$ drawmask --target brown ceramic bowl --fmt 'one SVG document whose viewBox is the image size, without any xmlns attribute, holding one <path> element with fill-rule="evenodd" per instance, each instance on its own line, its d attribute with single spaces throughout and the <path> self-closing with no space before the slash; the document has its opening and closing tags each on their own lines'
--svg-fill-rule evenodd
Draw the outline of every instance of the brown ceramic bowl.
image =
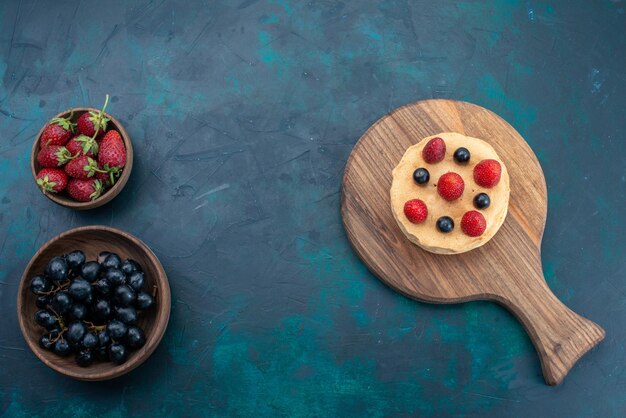
<svg viewBox="0 0 626 418">
<path fill-rule="evenodd" d="M 163 336 L 168 323 L 171 304 L 168 280 L 162 265 L 147 245 L 137 238 L 126 232 L 106 226 L 86 226 L 69 230 L 55 237 L 43 245 L 30 260 L 21 278 L 17 300 L 17 311 L 20 328 L 25 339 L 30 348 L 41 361 L 61 374 L 81 380 L 94 381 L 111 379 L 122 375 L 134 369 L 146 360 L 156 348 Z M 73 354 L 64 358 L 40 347 L 38 342 L 45 330 L 35 323 L 34 314 L 38 309 L 35 304 L 36 297 L 29 289 L 30 277 L 43 272 L 48 261 L 51 257 L 64 254 L 75 249 L 81 249 L 85 254 L 87 260 L 95 260 L 101 251 L 116 252 L 122 259 L 129 258 L 136 260 L 142 268 L 145 274 L 144 290 L 156 289 L 155 305 L 152 309 L 141 314 L 137 324 L 144 330 L 146 337 L 146 344 L 138 350 L 130 352 L 128 359 L 123 365 L 95 361 L 91 366 L 84 368 L 76 365 Z"/>
<path fill-rule="evenodd" d="M 57 204 L 70 208 L 80 210 L 92 209 L 106 204 L 119 194 L 126 184 L 130 175 L 133 164 L 133 150 L 131 140 L 124 128 L 118 120 L 106 112 L 103 114 L 110 120 L 107 125 L 107 130 L 114 129 L 119 132 L 124 142 L 127 153 L 127 157 L 126 164 L 115 184 L 98 198 L 92 201 L 86 202 L 78 202 L 69 197 L 65 191 L 58 193 L 45 193 L 45 196 Z M 31 168 L 33 177 L 36 181 L 36 176 L 41 168 L 37 161 L 37 155 L 40 149 L 40 139 L 44 129 L 47 125 L 47 122 L 39 132 L 32 147 L 31 162 Z M 99 111 L 99 109 L 91 108 L 73 108 L 58 114 L 53 117 L 67 117 L 72 112 L 74 112 L 71 120 L 75 123 L 82 114 L 89 111 Z"/>
</svg>

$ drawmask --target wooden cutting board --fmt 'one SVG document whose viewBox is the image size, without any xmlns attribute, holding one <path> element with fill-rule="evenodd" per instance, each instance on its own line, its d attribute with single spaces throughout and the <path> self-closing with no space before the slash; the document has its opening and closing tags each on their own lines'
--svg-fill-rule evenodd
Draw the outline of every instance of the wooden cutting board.
<svg viewBox="0 0 626 418">
<path fill-rule="evenodd" d="M 411 298 L 432 303 L 453 303 L 474 300 L 489 300 L 497 302 L 509 309 L 523 325 L 532 340 L 540 358 L 545 381 L 551 385 L 559 384 L 577 360 L 604 338 L 605 331 L 596 324 L 576 314 L 555 297 L 547 285 L 542 272 L 540 246 L 547 214 L 547 194 L 544 176 L 536 156 L 519 133 L 504 120 L 489 110 L 469 103 L 446 100 L 427 100 L 401 107 L 380 119 L 359 140 L 348 159 L 343 180 L 341 207 L 345 229 L 355 251 L 372 272 L 393 289 Z M 407 148 L 427 136 L 443 132 L 456 132 L 485 140 L 493 146 L 509 170 L 511 193 L 507 218 L 497 234 L 484 246 L 466 253 L 454 255 L 439 255 L 428 252 L 411 243 L 402 233 L 391 212 L 389 193 L 393 168 L 397 165 Z"/>
</svg>

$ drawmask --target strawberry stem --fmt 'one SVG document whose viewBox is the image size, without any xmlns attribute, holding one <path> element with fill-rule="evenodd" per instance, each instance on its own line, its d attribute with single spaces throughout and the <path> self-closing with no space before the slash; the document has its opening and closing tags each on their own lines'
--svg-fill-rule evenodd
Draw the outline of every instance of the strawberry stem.
<svg viewBox="0 0 626 418">
<path fill-rule="evenodd" d="M 95 180 L 93 187 L 94 191 L 90 195 L 91 200 L 94 200 L 101 196 L 103 189 L 102 182 L 99 180 Z"/>
<path fill-rule="evenodd" d="M 109 99 L 109 95 L 107 93 L 105 97 L 105 102 L 102 109 L 100 110 L 98 114 L 97 121 L 94 125 L 96 126 L 95 132 L 92 138 L 94 141 L 100 130 L 102 122 L 103 114 L 105 111 L 108 104 Z"/>
<path fill-rule="evenodd" d="M 74 111 L 72 110 L 71 109 L 70 114 L 67 119 L 69 123 L 69 127 L 71 132 L 74 133 L 74 127 L 77 125 L 73 123 L 72 124 L 71 120 L 73 116 Z"/>
<path fill-rule="evenodd" d="M 99 149 L 97 142 L 94 138 L 91 138 L 85 135 L 81 135 L 77 137 L 76 136 L 75 141 L 81 143 L 82 151 L 83 149 L 83 154 L 88 154 L 86 153 L 90 152 L 94 155 L 98 153 Z"/>
<path fill-rule="evenodd" d="M 56 155 L 59 167 L 61 165 L 62 165 L 75 158 L 66 147 L 62 146 L 57 152 Z"/>
<path fill-rule="evenodd" d="M 88 177 L 90 177 L 94 176 L 96 172 L 105 173 L 107 172 L 98 168 L 98 166 L 97 162 L 93 159 L 88 157 L 88 164 L 83 167 L 84 171 L 88 172 Z"/>
</svg>

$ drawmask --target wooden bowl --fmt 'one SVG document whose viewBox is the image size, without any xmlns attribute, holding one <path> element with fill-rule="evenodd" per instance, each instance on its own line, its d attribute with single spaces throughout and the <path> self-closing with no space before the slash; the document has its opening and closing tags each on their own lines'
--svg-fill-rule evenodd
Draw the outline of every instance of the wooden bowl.
<svg viewBox="0 0 626 418">
<path fill-rule="evenodd" d="M 17 309 L 19 324 L 23 335 L 30 348 L 41 361 L 61 374 L 81 380 L 94 381 L 111 379 L 123 375 L 143 363 L 154 351 L 164 335 L 169 319 L 171 303 L 170 289 L 165 271 L 156 256 L 145 243 L 128 233 L 114 228 L 103 226 L 86 226 L 69 230 L 58 235 L 43 245 L 30 260 L 21 278 L 18 292 Z M 95 361 L 90 367 L 82 368 L 75 363 L 73 355 L 64 358 L 40 347 L 38 342 L 45 330 L 35 323 L 34 314 L 38 309 L 35 304 L 36 297 L 29 289 L 30 277 L 43 272 L 48 261 L 51 257 L 64 254 L 75 249 L 81 249 L 85 254 L 87 260 L 95 260 L 101 251 L 116 252 L 122 259 L 129 258 L 136 260 L 142 268 L 145 274 L 144 288 L 149 291 L 156 287 L 155 307 L 139 316 L 138 325 L 144 330 L 146 337 L 146 344 L 138 350 L 130 352 L 127 361 L 120 365 Z"/>
<path fill-rule="evenodd" d="M 114 129 L 119 132 L 124 142 L 127 153 L 126 163 L 116 183 L 98 198 L 92 201 L 86 202 L 77 202 L 67 195 L 65 191 L 60 193 L 45 193 L 45 196 L 57 204 L 70 208 L 80 210 L 85 210 L 99 207 L 107 203 L 119 194 L 126 184 L 132 170 L 133 164 L 133 150 L 131 140 L 123 126 L 116 118 L 105 112 L 104 115 L 110 120 L 107 125 L 107 130 Z M 32 147 L 31 164 L 31 169 L 33 177 L 36 182 L 36 175 L 42 167 L 38 163 L 36 158 L 40 148 L 40 139 L 44 129 L 47 125 L 47 122 L 39 132 Z M 67 117 L 72 112 L 74 112 L 71 120 L 75 123 L 82 114 L 89 111 L 98 111 L 100 109 L 79 107 L 67 110 L 58 114 L 53 117 Z"/>
</svg>

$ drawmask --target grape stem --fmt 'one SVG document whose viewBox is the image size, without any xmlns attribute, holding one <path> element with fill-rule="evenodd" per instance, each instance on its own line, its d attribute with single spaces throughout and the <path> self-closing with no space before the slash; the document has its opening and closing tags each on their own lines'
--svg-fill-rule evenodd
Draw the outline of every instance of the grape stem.
<svg viewBox="0 0 626 418">
<path fill-rule="evenodd" d="M 55 316 L 61 327 L 61 328 L 65 328 L 65 325 L 63 321 L 62 315 L 60 315 L 50 306 L 48 306 L 49 310 L 52 311 Z"/>
<path fill-rule="evenodd" d="M 67 331 L 67 328 L 64 327 L 61 331 L 57 336 L 57 337 L 49 341 L 53 342 L 51 343 L 56 343 L 61 337 L 62 339 L 63 334 Z"/>
<path fill-rule="evenodd" d="M 71 281 L 69 280 L 67 280 L 67 281 L 49 291 L 45 292 L 39 292 L 38 295 L 43 295 L 47 296 L 48 295 L 52 295 L 57 293 L 61 290 L 66 288 L 70 285 Z"/>
<path fill-rule="evenodd" d="M 96 325 L 93 323 L 89 321 L 83 321 L 84 323 L 88 325 L 90 331 L 101 331 L 105 329 L 106 327 L 106 325 Z"/>
</svg>

